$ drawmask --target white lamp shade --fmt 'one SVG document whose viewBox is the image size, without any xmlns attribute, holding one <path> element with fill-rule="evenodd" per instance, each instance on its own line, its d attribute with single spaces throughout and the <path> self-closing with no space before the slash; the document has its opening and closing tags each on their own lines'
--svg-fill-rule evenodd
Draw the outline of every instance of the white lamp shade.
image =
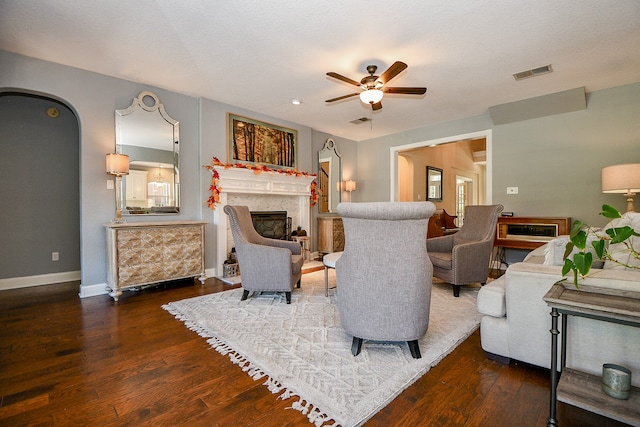
<svg viewBox="0 0 640 427">
<path fill-rule="evenodd" d="M 625 164 L 609 166 L 602 169 L 602 193 L 636 193 L 640 192 L 640 163 L 634 164 Z"/>
<path fill-rule="evenodd" d="M 381 90 L 375 89 L 369 89 L 360 93 L 360 97 L 361 101 L 367 104 L 375 104 L 381 101 L 383 97 L 383 93 Z"/>
<path fill-rule="evenodd" d="M 129 156 L 124 154 L 115 153 L 111 153 L 106 155 L 106 170 L 107 174 L 114 175 L 125 175 L 129 174 Z"/>
<path fill-rule="evenodd" d="M 350 192 L 355 191 L 356 189 L 356 182 L 352 180 L 347 180 L 345 183 L 345 191 Z"/>
</svg>

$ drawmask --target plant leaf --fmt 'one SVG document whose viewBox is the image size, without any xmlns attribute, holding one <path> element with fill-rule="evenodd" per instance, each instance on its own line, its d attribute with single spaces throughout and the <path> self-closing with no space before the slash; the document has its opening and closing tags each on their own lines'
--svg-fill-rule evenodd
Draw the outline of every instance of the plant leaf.
<svg viewBox="0 0 640 427">
<path fill-rule="evenodd" d="M 574 263 L 577 269 L 581 276 L 586 276 L 590 270 L 592 261 L 592 256 L 591 252 L 581 253 L 583 252 L 574 254 Z"/>
<path fill-rule="evenodd" d="M 572 228 L 570 234 L 570 238 L 572 241 L 574 237 L 582 230 L 583 224 L 580 220 L 575 220 L 572 226 Z"/>
<path fill-rule="evenodd" d="M 605 240 L 600 239 L 602 240 L 593 241 L 592 244 L 596 252 L 598 258 L 602 260 L 604 253 L 604 251 L 606 244 Z"/>
<path fill-rule="evenodd" d="M 606 232 L 611 238 L 611 244 L 621 243 L 629 238 L 635 234 L 635 232 L 632 227 L 628 226 L 623 227 L 607 229 Z"/>
<path fill-rule="evenodd" d="M 586 250 L 587 234 L 584 230 L 581 230 L 572 237 L 571 236 L 571 241 L 576 247 L 582 251 Z"/>
<path fill-rule="evenodd" d="M 566 260 L 569 256 L 573 250 L 575 246 L 573 243 L 574 242 L 568 241 L 565 247 L 565 251 L 563 255 L 563 260 Z"/>
<path fill-rule="evenodd" d="M 570 259 L 565 259 L 562 269 L 562 276 L 566 276 L 573 268 L 574 270 L 574 264 L 572 260 Z"/>
<path fill-rule="evenodd" d="M 613 219 L 616 218 L 621 218 L 622 216 L 620 212 L 616 209 L 610 205 L 604 204 L 602 207 L 602 211 L 601 213 L 604 217 Z"/>
</svg>

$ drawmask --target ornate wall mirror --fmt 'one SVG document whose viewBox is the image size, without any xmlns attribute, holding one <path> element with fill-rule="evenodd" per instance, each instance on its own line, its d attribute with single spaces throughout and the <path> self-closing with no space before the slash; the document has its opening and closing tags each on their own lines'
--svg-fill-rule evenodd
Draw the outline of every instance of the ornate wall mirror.
<svg viewBox="0 0 640 427">
<path fill-rule="evenodd" d="M 341 200 L 341 192 L 338 187 L 341 181 L 341 158 L 338 152 L 334 140 L 330 138 L 325 141 L 323 148 L 318 155 L 318 175 L 320 194 L 319 202 L 318 204 L 320 213 L 329 213 L 336 212 L 337 206 Z"/>
<path fill-rule="evenodd" d="M 437 168 L 429 166 L 427 166 L 427 201 L 442 201 L 442 183 L 443 173 L 442 169 Z"/>
<path fill-rule="evenodd" d="M 143 90 L 127 109 L 115 110 L 116 142 L 116 152 L 129 155 L 130 171 L 123 181 L 123 192 L 125 201 L 123 215 L 179 214 L 180 202 L 179 155 L 179 122 L 169 117 L 159 99 L 154 93 Z"/>
</svg>

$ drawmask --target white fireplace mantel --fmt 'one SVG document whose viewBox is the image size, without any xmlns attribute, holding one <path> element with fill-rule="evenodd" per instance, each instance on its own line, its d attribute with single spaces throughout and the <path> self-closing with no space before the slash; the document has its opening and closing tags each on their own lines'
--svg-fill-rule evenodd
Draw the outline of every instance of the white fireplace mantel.
<svg viewBox="0 0 640 427">
<path fill-rule="evenodd" d="M 221 276 L 223 263 L 226 259 L 229 250 L 228 246 L 230 231 L 227 215 L 223 212 L 223 207 L 228 203 L 230 198 L 243 200 L 243 204 L 247 204 L 251 210 L 267 210 L 260 207 L 258 201 L 266 196 L 272 196 L 278 200 L 291 199 L 297 212 L 288 212 L 289 216 L 296 217 L 296 224 L 310 232 L 310 198 L 311 184 L 316 176 L 294 175 L 288 175 L 284 173 L 263 171 L 258 173 L 248 169 L 238 168 L 225 168 L 221 166 L 213 168 L 219 173 L 220 200 L 213 213 L 215 247 L 216 271 L 214 275 Z"/>
</svg>

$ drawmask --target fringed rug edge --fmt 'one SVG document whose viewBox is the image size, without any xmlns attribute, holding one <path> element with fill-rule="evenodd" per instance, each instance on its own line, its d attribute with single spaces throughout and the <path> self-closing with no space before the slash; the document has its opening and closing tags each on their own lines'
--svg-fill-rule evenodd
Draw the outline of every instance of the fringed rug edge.
<svg viewBox="0 0 640 427">
<path fill-rule="evenodd" d="M 170 303 L 161 307 L 178 320 L 183 322 L 186 327 L 200 336 L 207 339 L 207 343 L 215 350 L 222 355 L 228 356 L 231 362 L 237 365 L 255 381 L 262 379 L 266 376 L 267 378 L 263 384 L 273 394 L 280 394 L 277 399 L 285 400 L 298 398 L 298 401 L 292 403 L 291 408 L 297 410 L 307 417 L 308 421 L 318 427 L 340 427 L 341 425 L 335 418 L 325 413 L 298 393 L 286 387 L 279 381 L 266 373 L 256 364 L 244 356 L 234 349 L 228 344 L 197 323 L 190 320 L 186 317 L 176 308 Z M 324 424 L 333 420 L 334 424 Z"/>
</svg>

